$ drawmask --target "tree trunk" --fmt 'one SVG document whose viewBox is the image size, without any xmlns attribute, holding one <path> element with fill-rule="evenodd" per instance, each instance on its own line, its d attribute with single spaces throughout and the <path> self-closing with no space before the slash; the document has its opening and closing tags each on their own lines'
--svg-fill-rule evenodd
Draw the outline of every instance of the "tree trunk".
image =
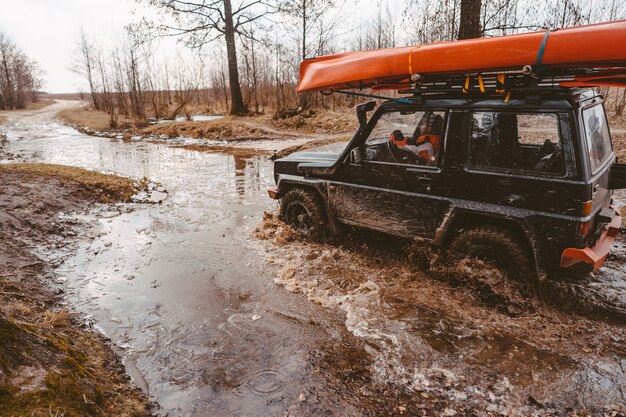
<svg viewBox="0 0 626 417">
<path fill-rule="evenodd" d="M 302 58 L 303 62 L 307 57 L 306 55 L 307 37 L 307 23 L 308 19 L 307 12 L 307 0 L 303 0 L 302 3 Z M 302 112 L 310 107 L 310 103 L 311 93 L 299 93 L 299 106 Z"/>
<path fill-rule="evenodd" d="M 458 40 L 476 38 L 482 37 L 480 22 L 481 10 L 481 0 L 461 0 L 460 26 L 459 27 Z"/>
<path fill-rule="evenodd" d="M 229 0 L 224 0 L 224 9 L 225 25 L 224 32 L 226 44 L 228 62 L 229 80 L 232 104 L 230 113 L 237 115 L 248 113 L 244 104 L 242 94 L 239 78 L 234 26 L 233 21 L 231 1 Z"/>
</svg>

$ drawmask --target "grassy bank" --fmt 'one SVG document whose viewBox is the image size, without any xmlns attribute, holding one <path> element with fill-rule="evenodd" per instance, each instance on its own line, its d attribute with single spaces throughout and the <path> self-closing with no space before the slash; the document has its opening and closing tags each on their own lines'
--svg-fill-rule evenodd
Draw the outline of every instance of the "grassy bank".
<svg viewBox="0 0 626 417">
<path fill-rule="evenodd" d="M 283 132 L 278 132 L 273 129 L 262 121 L 249 117 L 241 117 L 227 116 L 220 119 L 209 121 L 198 121 L 176 122 L 156 124 L 142 129 L 137 133 L 148 136 L 159 136 L 172 138 L 177 137 L 186 137 L 216 140 L 237 141 L 243 141 L 257 139 L 273 138 L 282 135 Z"/>
<path fill-rule="evenodd" d="M 102 131 L 111 130 L 111 118 L 108 113 L 91 109 L 84 107 L 76 107 L 60 111 L 57 116 L 65 123 L 76 127 L 80 129 L 95 131 Z M 130 129 L 134 130 L 146 124 L 145 122 L 141 122 L 119 116 L 118 121 L 118 128 L 114 130 Z"/>
<path fill-rule="evenodd" d="M 134 194 L 135 190 L 134 184 L 131 179 L 114 175 L 104 174 L 69 166 L 51 164 L 33 163 L 23 163 L 19 164 L 6 164 L 0 165 L 0 173 L 18 173 L 28 180 L 41 181 L 48 179 L 53 178 L 78 184 L 83 188 L 91 193 L 94 198 L 99 202 L 105 203 L 114 202 L 129 202 Z"/>
<path fill-rule="evenodd" d="M 107 113 L 90 109 L 77 107 L 59 112 L 58 117 L 64 122 L 87 132 L 110 131 L 149 136 L 156 136 L 172 138 L 177 137 L 184 137 L 231 141 L 276 138 L 287 136 L 297 136 L 303 134 L 332 134 L 352 132 L 356 129 L 357 123 L 356 118 L 351 109 L 339 112 L 320 110 L 309 111 L 288 117 L 277 118 L 270 115 L 248 116 L 239 117 L 229 116 L 210 121 L 198 121 L 170 122 L 146 126 L 145 121 L 135 121 L 128 119 L 119 120 L 119 129 L 110 129 L 110 117 Z"/>
<path fill-rule="evenodd" d="M 43 244 L 71 244 L 75 233 L 70 226 L 56 220 L 57 214 L 62 211 L 83 210 L 95 202 L 127 201 L 133 193 L 133 183 L 125 178 L 100 174 L 76 168 L 41 164 L 13 164 L 0 166 L 0 416 L 145 416 L 149 415 L 147 401 L 140 391 L 132 387 L 118 359 L 107 342 L 97 333 L 84 326 L 76 315 L 62 304 L 62 291 L 53 289 L 50 282 L 55 276 L 50 266 L 33 254 L 30 248 Z"/>
</svg>

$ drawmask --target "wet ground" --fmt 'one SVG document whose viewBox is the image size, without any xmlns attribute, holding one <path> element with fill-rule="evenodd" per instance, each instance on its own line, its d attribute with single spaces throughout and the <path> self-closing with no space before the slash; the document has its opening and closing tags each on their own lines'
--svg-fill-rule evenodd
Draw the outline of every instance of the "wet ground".
<svg viewBox="0 0 626 417">
<path fill-rule="evenodd" d="M 622 240 L 615 259 L 592 278 L 551 283 L 539 290 L 501 280 L 496 272 L 474 265 L 428 271 L 419 266 L 420 250 L 408 257 L 404 246 L 359 233 L 341 241 L 320 244 L 301 241 L 266 212 L 277 208 L 264 191 L 272 181 L 271 150 L 287 143 L 263 142 L 243 149 L 222 147 L 203 152 L 140 141 L 127 141 L 86 136 L 54 120 L 54 113 L 72 104 L 63 103 L 9 119 L 5 150 L 20 160 L 65 164 L 159 182 L 168 195 L 161 203 L 102 207 L 89 214 L 67 213 L 62 221 L 86 223 L 85 242 L 73 248 L 38 248 L 39 253 L 57 265 L 58 281 L 65 287 L 67 301 L 116 344 L 132 379 L 157 403 L 154 410 L 162 415 L 226 416 L 287 415 L 566 415 L 585 409 L 594 416 L 624 410 L 626 387 L 626 251 Z"/>
</svg>

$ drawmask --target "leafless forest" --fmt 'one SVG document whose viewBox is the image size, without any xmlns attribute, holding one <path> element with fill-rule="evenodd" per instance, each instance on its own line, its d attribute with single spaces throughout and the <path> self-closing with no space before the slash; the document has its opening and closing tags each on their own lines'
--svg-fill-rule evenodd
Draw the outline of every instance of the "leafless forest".
<svg viewBox="0 0 626 417">
<path fill-rule="evenodd" d="M 6 34 L 0 32 L 0 110 L 15 109 L 19 109 L 24 108 L 27 103 L 37 100 L 37 92 L 42 88 L 41 73 L 38 64 L 31 59 L 23 52 L 19 48 Z"/>
<path fill-rule="evenodd" d="M 330 108 L 354 104 L 346 98 L 294 94 L 301 59 L 340 52 L 391 47 L 485 36 L 494 36 L 550 28 L 565 27 L 626 18 L 626 4 L 619 0 L 548 0 L 540 2 L 520 0 L 403 0 L 383 2 L 366 11 L 357 3 L 350 4 L 336 0 L 232 0 L 214 1 L 138 0 L 139 4 L 153 8 L 156 16 L 127 27 L 124 35 L 107 44 L 97 44 L 86 30 L 77 33 L 75 70 L 81 74 L 89 87 L 88 95 L 96 109 L 108 112 L 114 127 L 119 115 L 141 119 L 148 117 L 174 117 L 196 109 L 237 114 L 288 111 L 299 108 Z M 174 56 L 158 52 L 159 39 L 175 36 L 180 42 L 179 53 Z"/>
</svg>

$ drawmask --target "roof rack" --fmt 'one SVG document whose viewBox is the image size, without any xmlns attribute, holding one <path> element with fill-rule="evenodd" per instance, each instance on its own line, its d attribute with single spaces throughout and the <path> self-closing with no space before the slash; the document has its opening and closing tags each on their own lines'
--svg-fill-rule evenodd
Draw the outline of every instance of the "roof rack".
<svg viewBox="0 0 626 417">
<path fill-rule="evenodd" d="M 591 87 L 600 81 L 602 86 L 608 82 L 616 86 L 626 85 L 626 68 L 595 69 L 585 68 L 569 68 L 544 70 L 538 74 L 533 72 L 531 67 L 527 66 L 520 71 L 512 71 L 458 74 L 414 74 L 411 78 L 413 84 L 411 88 L 398 90 L 399 94 L 411 96 L 412 100 L 419 101 L 425 98 L 444 97 L 465 97 L 469 99 L 499 97 L 507 101 L 511 98 L 522 98 L 533 104 L 538 104 L 544 96 L 562 96 L 569 95 L 580 87 Z"/>
</svg>

